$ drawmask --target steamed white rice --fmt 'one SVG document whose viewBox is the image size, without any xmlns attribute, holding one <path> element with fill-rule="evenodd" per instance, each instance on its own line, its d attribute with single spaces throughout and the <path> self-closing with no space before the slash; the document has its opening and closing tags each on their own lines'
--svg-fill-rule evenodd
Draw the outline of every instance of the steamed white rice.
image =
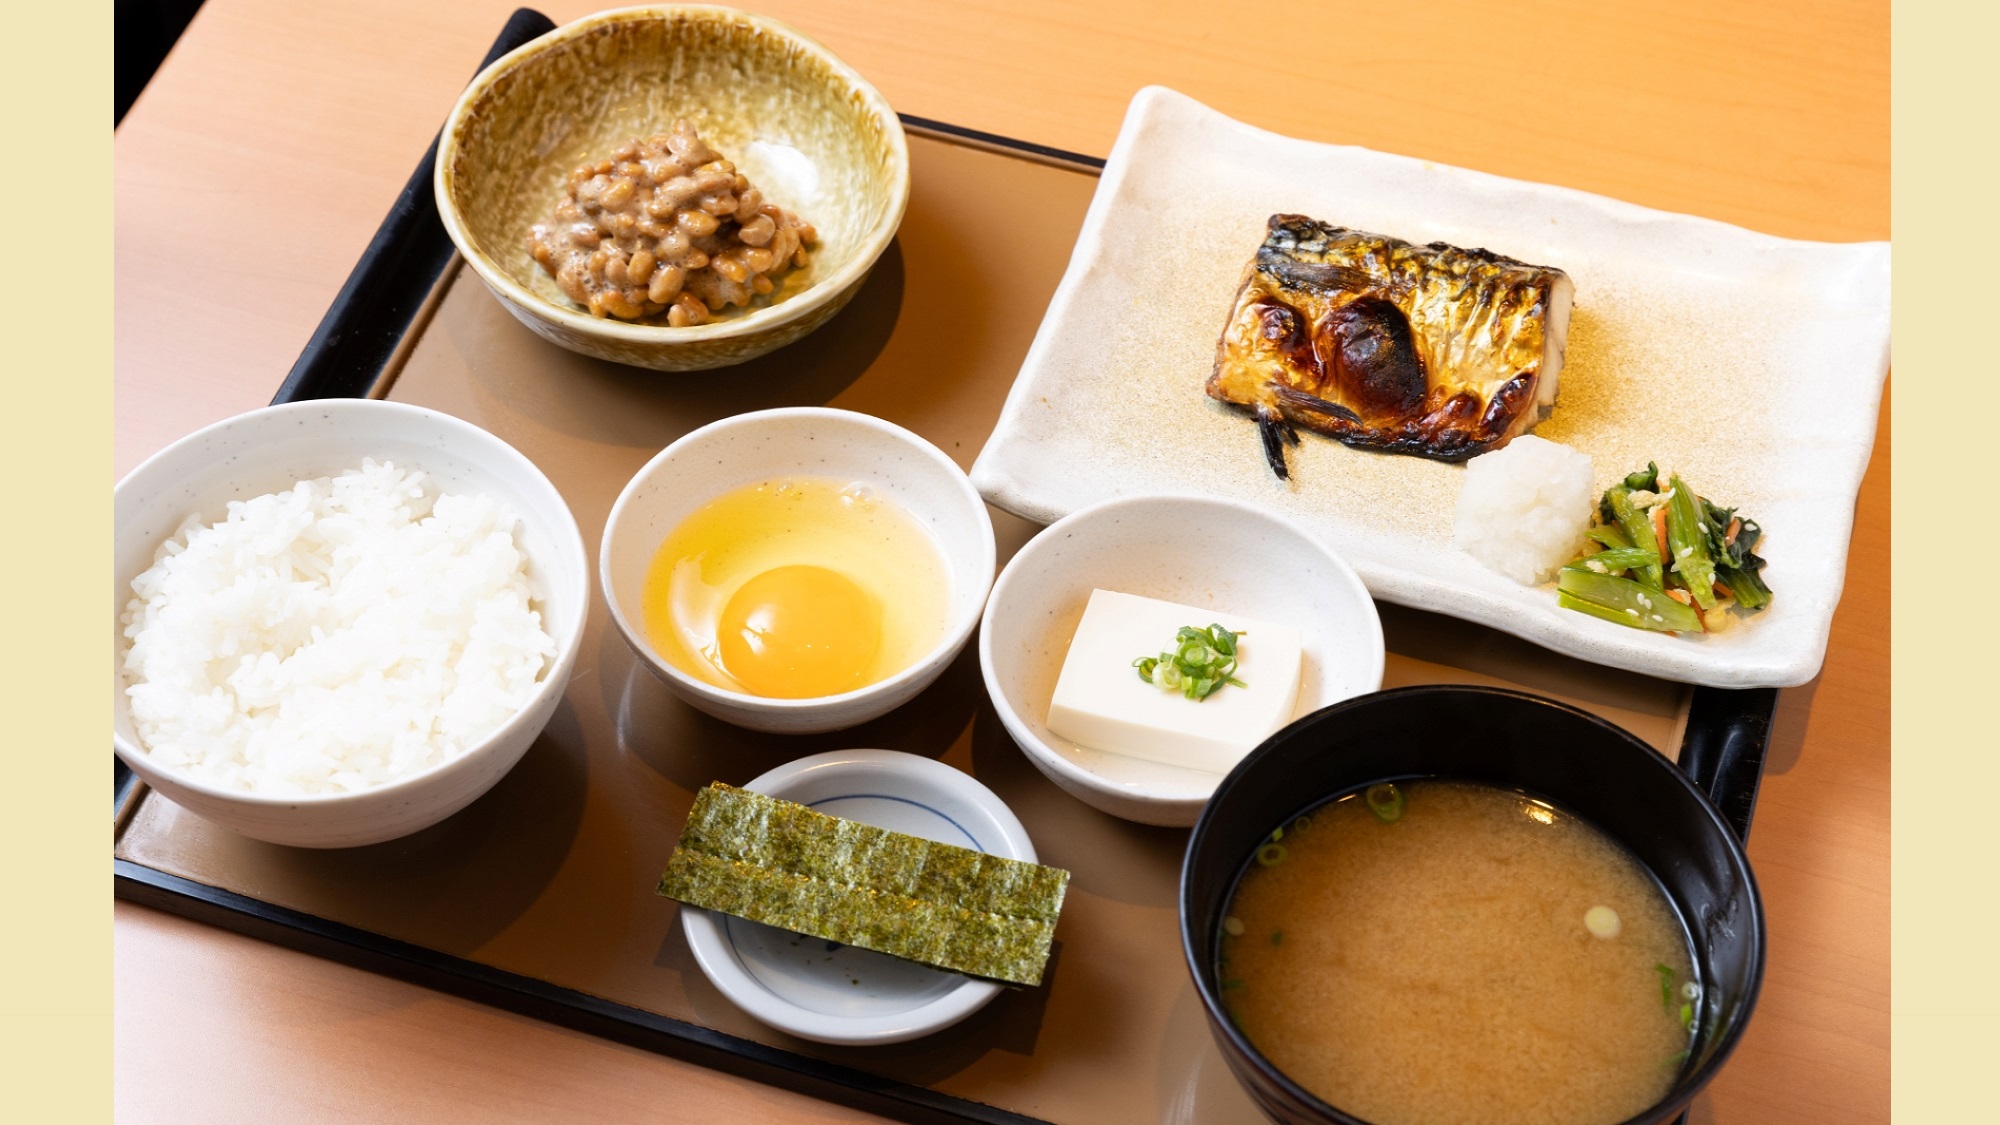
<svg viewBox="0 0 2000 1125">
<path fill-rule="evenodd" d="M 1551 580 L 1563 564 L 1580 555 L 1596 501 L 1591 457 L 1547 439 L 1524 434 L 1498 450 L 1473 458 L 1466 464 L 1455 513 L 1453 543 L 1491 569 L 1527 586 Z"/>
<path fill-rule="evenodd" d="M 277 795 L 338 793 L 376 787 L 456 757 L 500 727 L 530 700 L 556 649 L 532 604 L 525 557 L 513 540 L 517 517 L 507 505 L 485 495 L 438 495 L 421 472 L 370 460 L 340 476 L 300 482 L 287 491 L 230 504 L 226 521 L 207 528 L 191 517 L 159 551 L 152 566 L 135 579 L 123 621 L 130 644 L 124 663 L 132 716 L 143 748 L 160 766 L 216 786 Z"/>
</svg>

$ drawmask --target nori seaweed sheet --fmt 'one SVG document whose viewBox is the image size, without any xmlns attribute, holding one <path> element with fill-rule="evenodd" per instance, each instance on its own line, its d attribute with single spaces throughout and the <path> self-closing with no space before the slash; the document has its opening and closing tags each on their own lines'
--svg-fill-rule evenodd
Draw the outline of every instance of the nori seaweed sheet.
<svg viewBox="0 0 2000 1125">
<path fill-rule="evenodd" d="M 816 812 L 802 805 L 716 783 L 700 791 L 657 891 L 684 903 L 978 977 L 1025 985 L 1040 984 L 1070 872 L 931 841 Z"/>
</svg>

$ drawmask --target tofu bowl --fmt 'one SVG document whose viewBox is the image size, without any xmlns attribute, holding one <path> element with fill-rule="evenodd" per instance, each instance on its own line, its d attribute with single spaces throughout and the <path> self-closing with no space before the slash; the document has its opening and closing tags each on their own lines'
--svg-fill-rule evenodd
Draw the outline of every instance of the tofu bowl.
<svg viewBox="0 0 2000 1125">
<path fill-rule="evenodd" d="M 1060 788 L 1101 811 L 1142 824 L 1191 826 L 1225 774 L 1261 740 L 1296 717 L 1380 688 L 1386 651 L 1376 607 L 1355 572 L 1330 546 L 1291 520 L 1247 503 L 1211 497 L 1157 495 L 1117 498 L 1078 511 L 1044 529 L 1011 560 L 994 585 L 983 619 L 979 652 L 986 690 L 1007 732 L 1033 764 Z M 1175 649 L 1177 628 L 1217 625 L 1242 633 L 1235 674 L 1247 687 L 1224 686 L 1198 701 L 1142 680 L 1132 661 Z M 1292 630 L 1298 639 L 1295 663 L 1286 653 Z M 1109 598 L 1097 591 L 1168 603 Z M 1054 723 L 1051 730 L 1051 706 L 1065 704 Z"/>
</svg>

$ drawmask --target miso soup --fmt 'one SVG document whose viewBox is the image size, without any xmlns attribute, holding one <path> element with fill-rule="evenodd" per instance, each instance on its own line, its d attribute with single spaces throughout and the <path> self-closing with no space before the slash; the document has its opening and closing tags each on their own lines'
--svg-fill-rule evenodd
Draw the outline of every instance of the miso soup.
<svg viewBox="0 0 2000 1125">
<path fill-rule="evenodd" d="M 1685 931 L 1663 892 L 1636 859 L 1580 818 L 1516 792 L 1451 781 L 1419 781 L 1338 798 L 1274 832 L 1242 876 L 1225 917 L 1219 959 L 1223 1004 L 1241 1031 L 1268 1060 L 1321 1100 L 1377 1125 L 1489 1125 L 1494 1122 L 1611 1125 L 1650 1107 L 1669 1090 L 1686 1057 L 1698 1003 Z"/>
</svg>

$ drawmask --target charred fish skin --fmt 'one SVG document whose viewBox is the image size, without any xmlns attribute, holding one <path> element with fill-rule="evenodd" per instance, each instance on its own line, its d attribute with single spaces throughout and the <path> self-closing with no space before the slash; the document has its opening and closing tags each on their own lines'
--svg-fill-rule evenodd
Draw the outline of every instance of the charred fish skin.
<svg viewBox="0 0 2000 1125">
<path fill-rule="evenodd" d="M 1418 245 L 1293 214 L 1275 214 L 1240 284 L 1205 390 L 1210 397 L 1248 409 L 1256 420 L 1267 461 L 1280 479 L 1289 477 L 1283 447 L 1297 442 L 1296 426 L 1316 431 L 1354 447 L 1455 462 L 1504 445 L 1544 417 L 1555 401 L 1573 292 L 1571 279 L 1559 268 L 1533 265 L 1481 248 L 1466 249 L 1440 242 Z"/>
</svg>

